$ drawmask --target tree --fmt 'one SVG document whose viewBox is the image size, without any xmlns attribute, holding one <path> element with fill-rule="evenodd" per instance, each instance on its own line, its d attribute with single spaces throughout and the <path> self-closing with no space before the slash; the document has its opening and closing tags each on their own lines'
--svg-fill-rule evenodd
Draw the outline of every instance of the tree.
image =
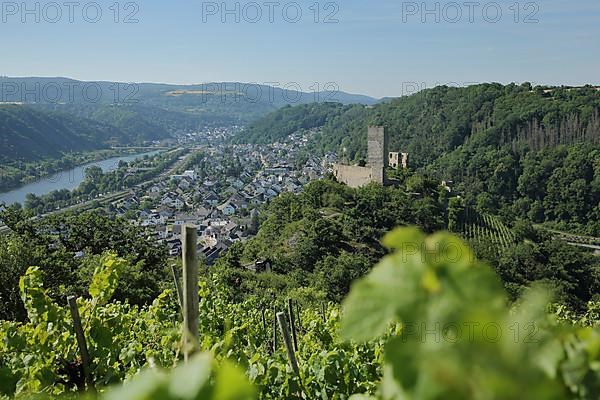
<svg viewBox="0 0 600 400">
<path fill-rule="evenodd" d="M 0 253 L 0 267 L 4 271 L 0 276 L 0 286 L 5 286 L 7 291 L 13 290 L 12 294 L 2 294 L 2 298 L 19 299 L 15 291 L 19 286 L 14 284 L 28 266 L 39 266 L 44 272 L 44 285 L 48 288 L 50 296 L 60 301 L 70 294 L 79 294 L 83 295 L 82 291 L 88 284 L 99 257 L 107 251 L 112 251 L 129 261 L 130 267 L 125 271 L 116 294 L 116 299 L 134 304 L 150 304 L 170 280 L 166 267 L 167 249 L 146 240 L 143 229 L 131 225 L 124 219 L 105 216 L 97 212 L 87 212 L 76 214 L 56 214 L 37 220 L 32 220 L 30 212 L 10 208 L 0 212 L 0 218 L 13 232 L 2 239 Z M 12 318 L 21 318 L 20 307 L 15 301 L 9 301 L 1 313 Z"/>
<path fill-rule="evenodd" d="M 476 206 L 478 211 L 482 213 L 493 213 L 496 209 L 496 205 L 493 197 L 487 192 L 482 192 L 477 197 Z"/>
<path fill-rule="evenodd" d="M 465 208 L 464 202 L 461 198 L 457 197 L 449 198 L 448 205 L 448 230 L 451 232 L 459 232 L 460 226 L 460 221 L 462 220 Z"/>
<path fill-rule="evenodd" d="M 519 220 L 515 222 L 513 228 L 512 226 L 512 231 L 515 235 L 515 239 L 517 243 L 521 242 L 525 240 L 529 240 L 535 242 L 539 240 L 537 233 L 530 221 L 524 220 Z"/>
<path fill-rule="evenodd" d="M 250 222 L 248 227 L 248 231 L 250 235 L 255 235 L 258 233 L 259 227 L 259 223 L 258 212 L 255 208 L 251 211 Z"/>
<path fill-rule="evenodd" d="M 365 275 L 370 269 L 373 262 L 362 254 L 352 254 L 345 251 L 336 256 L 330 255 L 320 260 L 315 267 L 315 274 L 313 279 L 316 281 L 314 286 L 321 287 L 331 301 L 341 301 L 348 292 L 353 281 Z"/>
<path fill-rule="evenodd" d="M 100 181 L 100 180 L 103 175 L 103 171 L 100 167 L 96 166 L 92 166 L 85 169 L 85 180 L 86 180 L 92 183 L 96 183 Z"/>
</svg>

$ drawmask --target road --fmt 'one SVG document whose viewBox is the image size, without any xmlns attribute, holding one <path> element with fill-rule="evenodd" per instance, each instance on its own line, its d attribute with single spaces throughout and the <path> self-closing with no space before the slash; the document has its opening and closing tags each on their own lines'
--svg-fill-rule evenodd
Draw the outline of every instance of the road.
<svg viewBox="0 0 600 400">
<path fill-rule="evenodd" d="M 600 254 L 600 238 L 589 236 L 580 235 L 562 231 L 551 229 L 544 228 L 543 225 L 536 225 L 533 227 L 545 229 L 555 235 L 554 238 L 561 240 L 572 246 L 594 250 L 594 254 Z"/>
</svg>

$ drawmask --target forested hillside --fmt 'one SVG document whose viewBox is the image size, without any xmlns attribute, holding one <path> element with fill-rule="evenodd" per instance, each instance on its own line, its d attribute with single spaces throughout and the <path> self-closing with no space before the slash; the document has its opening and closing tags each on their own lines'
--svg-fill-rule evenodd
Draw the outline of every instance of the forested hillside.
<svg viewBox="0 0 600 400">
<path fill-rule="evenodd" d="M 116 127 L 126 136 L 126 140 L 133 142 L 141 142 L 153 140 L 158 140 L 170 137 L 175 131 L 197 131 L 208 125 L 219 125 L 225 123 L 234 123 L 233 119 L 227 122 L 216 118 L 211 122 L 197 115 L 175 111 L 169 111 L 158 107 L 135 104 L 109 104 L 99 105 L 47 104 L 45 105 L 36 105 L 36 109 L 49 110 L 70 114 L 80 118 L 88 119 Z"/>
<path fill-rule="evenodd" d="M 459 225 L 464 221 L 454 199 L 434 181 L 421 174 L 397 174 L 398 185 L 384 187 L 373 183 L 357 190 L 330 180 L 313 182 L 298 196 L 288 194 L 280 196 L 272 202 L 264 214 L 258 235 L 244 244 L 237 244 L 216 264 L 233 300 L 241 301 L 249 296 L 267 299 L 285 292 L 301 296 L 339 301 L 347 294 L 351 283 L 368 272 L 375 261 L 387 253 L 378 239 L 395 226 L 416 225 L 428 232 L 450 229 L 460 234 L 472 243 L 478 256 L 485 260 L 498 272 L 511 296 L 516 299 L 534 283 L 552 288 L 561 302 L 576 309 L 584 307 L 600 290 L 600 259 L 587 250 L 583 250 L 554 239 L 550 232 L 534 229 L 530 223 L 520 221 L 507 226 L 487 215 L 483 216 L 495 229 L 482 228 L 470 233 Z M 272 265 L 271 272 L 258 275 L 242 267 L 266 260 Z"/>
<path fill-rule="evenodd" d="M 313 143 L 313 150 L 319 152 L 336 151 L 343 160 L 356 161 L 366 156 L 367 142 L 366 128 L 372 124 L 385 126 L 390 138 L 390 151 L 408 152 L 410 168 L 423 170 L 436 179 L 454 180 L 456 191 L 473 204 L 478 203 L 484 210 L 511 218 L 518 217 L 529 218 L 535 222 L 554 221 L 593 235 L 600 235 L 600 208 L 600 91 L 595 87 L 572 88 L 532 87 L 528 84 L 518 85 L 483 84 L 464 88 L 439 87 L 370 107 L 321 105 L 280 110 L 256 123 L 238 137 L 237 141 L 262 141 L 281 138 L 294 129 L 321 128 Z"/>
<path fill-rule="evenodd" d="M 343 113 L 353 106 L 344 106 L 338 103 L 310 103 L 312 104 L 301 105 L 293 107 L 288 105 L 276 112 L 270 114 L 254 123 L 246 130 L 235 138 L 235 142 L 271 143 L 284 138 L 299 130 L 321 127 L 325 125 L 333 118 Z"/>
<path fill-rule="evenodd" d="M 310 107 L 301 106 L 296 110 L 283 109 L 255 123 L 239 140 L 257 141 L 274 134 L 267 131 L 275 128 L 278 137 L 284 134 L 273 121 L 281 125 L 285 119 L 296 119 L 299 114 L 307 121 L 314 121 L 313 126 L 323 126 L 322 137 L 317 144 L 321 150 L 337 150 L 345 147 L 347 159 L 356 160 L 366 155 L 366 144 L 365 125 L 373 124 L 386 126 L 390 134 L 390 148 L 409 152 L 413 157 L 413 165 L 421 167 L 429 164 L 444 154 L 462 145 L 481 146 L 493 145 L 499 147 L 507 144 L 516 149 L 538 150 L 550 146 L 583 142 L 600 144 L 600 91 L 595 87 L 575 88 L 554 88 L 492 84 L 485 84 L 461 88 L 442 86 L 420 92 L 411 96 L 395 99 L 373 106 L 337 107 L 327 104 Z M 328 118 L 323 121 L 317 118 L 326 113 Z"/>
<path fill-rule="evenodd" d="M 59 157 L 64 153 L 95 149 L 105 147 L 110 138 L 125 139 L 126 135 L 115 127 L 90 120 L 77 118 L 69 115 L 37 111 L 29 107 L 20 105 L 0 105 L 0 161 L 4 163 L 14 160 L 32 161 L 52 157 Z"/>
</svg>

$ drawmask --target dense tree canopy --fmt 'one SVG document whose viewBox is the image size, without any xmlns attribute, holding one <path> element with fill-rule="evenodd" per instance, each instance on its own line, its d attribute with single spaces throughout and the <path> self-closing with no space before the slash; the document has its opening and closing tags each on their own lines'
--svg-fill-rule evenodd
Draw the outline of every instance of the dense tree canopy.
<svg viewBox="0 0 600 400">
<path fill-rule="evenodd" d="M 367 150 L 367 125 L 384 125 L 390 137 L 389 151 L 408 152 L 410 168 L 426 171 L 437 179 L 454 181 L 456 191 L 473 204 L 511 220 L 516 217 L 529 218 L 536 222 L 552 222 L 562 224 L 570 230 L 600 236 L 599 216 L 600 192 L 598 188 L 600 180 L 600 91 L 592 87 L 575 88 L 563 87 L 532 87 L 528 84 L 518 85 L 484 84 L 461 88 L 441 86 L 370 107 L 361 106 L 319 105 L 285 108 L 255 123 L 243 135 L 244 140 L 262 142 L 281 138 L 299 129 L 316 128 L 320 130 L 312 146 L 315 152 L 336 151 L 340 159 L 357 162 L 365 157 Z"/>
<path fill-rule="evenodd" d="M 21 301 L 18 292 L 18 280 L 30 266 L 39 266 L 45 273 L 45 285 L 51 296 L 61 302 L 70 294 L 84 295 L 83 288 L 89 287 L 89 281 L 101 255 L 108 251 L 112 251 L 129 261 L 130 266 L 122 275 L 122 281 L 115 295 L 117 299 L 135 304 L 149 304 L 159 294 L 166 282 L 170 282 L 166 268 L 167 250 L 146 239 L 143 230 L 131 225 L 125 220 L 104 215 L 97 212 L 88 212 L 70 215 L 64 214 L 50 216 L 36 221 L 28 211 L 8 209 L 0 213 L 0 218 L 13 232 L 9 235 L 0 237 L 0 296 L 3 300 L 0 304 L 0 319 L 23 319 L 24 315 Z"/>
<path fill-rule="evenodd" d="M 355 190 L 331 180 L 311 182 L 300 195 L 284 194 L 273 200 L 262 216 L 262 222 L 257 236 L 246 243 L 235 245 L 217 264 L 217 269 L 234 299 L 240 300 L 250 295 L 267 296 L 286 296 L 300 287 L 312 288 L 314 296 L 326 296 L 332 300 L 341 300 L 348 291 L 352 281 L 368 272 L 375 261 L 386 253 L 379 239 L 394 226 L 418 225 L 430 233 L 445 228 L 466 236 L 464 218 L 464 199 L 448 198 L 446 190 L 437 190 L 439 184 L 420 174 L 401 173 L 396 187 L 371 184 Z M 562 302 L 576 308 L 584 308 L 586 303 L 594 298 L 600 289 L 600 259 L 589 252 L 557 240 L 548 232 L 535 229 L 529 221 L 516 221 L 501 245 L 491 236 L 479 234 L 471 240 L 478 255 L 490 263 L 499 274 L 513 298 L 517 298 L 527 287 L 536 282 L 551 287 Z M 259 274 L 246 270 L 243 266 L 264 260 L 272 262 L 272 272 Z M 414 194 L 417 187 L 421 194 Z"/>
</svg>

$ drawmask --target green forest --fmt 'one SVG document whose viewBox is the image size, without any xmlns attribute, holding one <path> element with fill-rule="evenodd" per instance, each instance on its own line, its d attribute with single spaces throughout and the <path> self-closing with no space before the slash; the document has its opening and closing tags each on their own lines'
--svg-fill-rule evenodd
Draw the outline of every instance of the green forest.
<svg viewBox="0 0 600 400">
<path fill-rule="evenodd" d="M 262 119 L 236 137 L 237 142 L 266 142 L 284 138 L 292 132 L 304 129 L 320 129 L 312 144 L 311 152 L 323 154 L 334 150 L 344 162 L 357 162 L 366 157 L 367 142 L 365 129 L 369 125 L 380 125 L 385 127 L 390 139 L 389 150 L 409 153 L 409 167 L 436 179 L 453 181 L 457 192 L 469 203 L 508 221 L 524 217 L 535 223 L 550 222 L 558 228 L 600 237 L 600 91 L 593 87 L 572 88 L 566 87 L 533 87 L 528 84 L 517 85 L 485 84 L 460 88 L 442 86 L 420 92 L 411 96 L 395 99 L 373 106 L 329 104 L 284 108 Z"/>
<path fill-rule="evenodd" d="M 503 280 L 506 291 L 514 301 L 532 285 L 539 284 L 552 289 L 556 297 L 575 310 L 584 309 L 588 301 L 599 300 L 600 286 L 600 259 L 591 252 L 577 248 L 556 240 L 551 232 L 534 226 L 526 220 L 518 220 L 507 226 L 499 220 L 489 221 L 489 228 L 482 224 L 475 224 L 479 229 L 472 234 L 464 205 L 448 198 L 448 193 L 433 181 L 417 173 L 403 177 L 403 183 L 391 188 L 373 184 L 357 189 L 352 189 L 329 179 L 309 184 L 299 196 L 283 195 L 273 201 L 264 215 L 258 235 L 243 245 L 236 245 L 216 264 L 229 284 L 233 298 L 240 301 L 259 292 L 267 297 L 277 293 L 293 292 L 299 295 L 340 302 L 348 292 L 353 281 L 367 273 L 375 262 L 387 253 L 378 239 L 397 226 L 417 226 L 430 233 L 450 228 L 470 243 L 478 257 L 487 261 Z M 240 267 L 258 260 L 269 260 L 272 265 L 272 272 L 257 275 Z M 498 232 L 503 236 L 498 244 Z"/>
<path fill-rule="evenodd" d="M 16 160 L 32 161 L 47 158 L 60 158 L 64 153 L 95 149 L 105 147 L 101 144 L 107 141 L 118 132 L 109 126 L 92 121 L 79 119 L 68 115 L 41 112 L 29 107 L 18 105 L 1 105 L 0 110 L 0 127 L 2 146 L 0 158 L 3 164 Z"/>
</svg>

